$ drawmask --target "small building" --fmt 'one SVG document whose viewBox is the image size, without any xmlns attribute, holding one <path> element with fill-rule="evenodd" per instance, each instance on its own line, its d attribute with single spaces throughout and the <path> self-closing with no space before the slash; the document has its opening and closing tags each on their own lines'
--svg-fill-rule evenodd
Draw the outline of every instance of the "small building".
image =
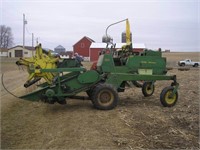
<svg viewBox="0 0 200 150">
<path fill-rule="evenodd" d="M 93 61 L 97 61 L 99 56 L 99 54 L 105 47 L 106 49 L 106 45 L 108 44 L 104 43 L 97 43 L 93 42 L 90 47 L 89 52 L 89 57 L 90 59 L 88 60 Z M 145 44 L 141 43 L 133 43 L 133 52 L 135 52 L 139 53 L 145 50 L 143 49 L 147 49 L 146 48 Z M 127 43 L 117 43 L 116 42 L 115 49 L 118 49 L 123 48 L 121 47 Z"/>
<path fill-rule="evenodd" d="M 66 50 L 63 46 L 59 45 L 55 48 L 54 47 L 54 52 L 60 54 L 61 52 L 65 52 L 65 50 Z"/>
<path fill-rule="evenodd" d="M 8 49 L 6 48 L 0 48 L 0 57 L 7 57 L 8 55 Z"/>
<path fill-rule="evenodd" d="M 83 38 L 78 41 L 78 42 L 73 45 L 73 51 L 74 53 L 78 53 L 80 55 L 84 57 L 84 60 L 89 60 L 89 53 L 90 45 L 95 41 L 90 38 L 86 36 L 83 37 Z"/>
<path fill-rule="evenodd" d="M 19 45 L 16 46 L 9 49 L 8 50 L 8 57 L 30 57 L 34 56 L 36 51 L 35 48 L 36 47 L 28 46 L 24 46 L 24 49 L 23 46 Z"/>
</svg>

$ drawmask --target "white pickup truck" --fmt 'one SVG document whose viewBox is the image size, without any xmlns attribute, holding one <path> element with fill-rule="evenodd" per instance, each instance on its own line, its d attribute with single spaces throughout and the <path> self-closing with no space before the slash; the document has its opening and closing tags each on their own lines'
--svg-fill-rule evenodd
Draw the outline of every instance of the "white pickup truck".
<svg viewBox="0 0 200 150">
<path fill-rule="evenodd" d="M 200 64 L 200 62 L 194 62 L 190 59 L 186 59 L 182 61 L 181 61 L 178 62 L 179 67 L 180 66 L 189 66 L 198 67 Z"/>
</svg>

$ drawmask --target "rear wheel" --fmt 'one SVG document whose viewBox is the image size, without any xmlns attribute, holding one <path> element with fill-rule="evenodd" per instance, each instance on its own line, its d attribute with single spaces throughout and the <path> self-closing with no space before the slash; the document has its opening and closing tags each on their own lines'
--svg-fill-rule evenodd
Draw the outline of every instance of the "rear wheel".
<svg viewBox="0 0 200 150">
<path fill-rule="evenodd" d="M 179 65 L 184 67 L 185 65 L 185 63 L 182 63 Z"/>
<path fill-rule="evenodd" d="M 164 107 L 171 107 L 175 105 L 178 99 L 178 92 L 177 92 L 172 96 L 174 88 L 175 87 L 170 86 L 165 88 L 164 88 L 161 93 L 160 95 L 160 99 L 161 103 Z"/>
<path fill-rule="evenodd" d="M 118 103 L 119 98 L 118 95 L 117 91 L 116 91 L 112 85 L 108 84 L 101 84 L 97 85 L 93 91 L 92 96 L 92 101 L 95 108 L 103 110 L 110 110 L 116 107 Z"/>
<path fill-rule="evenodd" d="M 155 87 L 153 83 L 151 82 L 145 82 L 142 87 L 142 92 L 145 97 L 149 97 L 150 96 L 154 93 Z"/>
</svg>

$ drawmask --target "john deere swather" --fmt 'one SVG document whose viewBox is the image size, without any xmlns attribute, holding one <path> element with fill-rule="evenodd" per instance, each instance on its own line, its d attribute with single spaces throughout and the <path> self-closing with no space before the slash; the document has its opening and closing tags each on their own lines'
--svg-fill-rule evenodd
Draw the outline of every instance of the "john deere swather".
<svg viewBox="0 0 200 150">
<path fill-rule="evenodd" d="M 159 51 L 146 50 L 139 55 L 135 55 L 132 49 L 132 44 L 130 41 L 130 31 L 128 19 L 126 19 L 126 27 L 127 43 L 120 50 L 116 50 L 114 44 L 107 44 L 108 46 L 102 51 L 97 63 L 89 70 L 80 65 L 75 59 L 62 59 L 54 58 L 49 54 L 45 54 L 40 44 L 36 48 L 36 55 L 29 59 L 21 59 L 15 64 L 20 65 L 25 65 L 28 69 L 29 77 L 23 87 L 28 87 L 38 82 L 42 77 L 45 82 L 39 85 L 36 90 L 19 98 L 31 101 L 43 101 L 52 104 L 56 102 L 61 104 L 65 104 L 67 99 L 82 99 L 87 97 L 80 96 L 80 92 L 86 92 L 88 96 L 87 98 L 91 100 L 95 108 L 105 110 L 110 110 L 117 106 L 119 98 L 118 92 L 124 92 L 127 86 L 134 85 L 139 81 L 143 81 L 142 92 L 145 97 L 151 96 L 154 92 L 154 83 L 159 80 L 173 80 L 170 86 L 163 89 L 160 95 L 161 104 L 166 107 L 170 107 L 176 104 L 178 97 L 178 84 L 176 81 L 176 75 L 167 75 L 166 62 L 166 58 L 162 58 L 162 53 Z"/>
</svg>

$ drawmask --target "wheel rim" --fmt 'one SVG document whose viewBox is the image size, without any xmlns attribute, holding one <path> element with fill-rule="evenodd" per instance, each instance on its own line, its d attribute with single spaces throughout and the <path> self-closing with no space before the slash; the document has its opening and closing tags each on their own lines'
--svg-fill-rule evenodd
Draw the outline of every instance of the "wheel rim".
<svg viewBox="0 0 200 150">
<path fill-rule="evenodd" d="M 146 92 L 147 94 L 151 94 L 153 92 L 153 88 L 151 88 L 151 85 L 147 85 L 146 88 Z"/>
<path fill-rule="evenodd" d="M 98 96 L 98 100 L 101 105 L 106 106 L 110 105 L 114 100 L 114 96 L 111 91 L 105 90 L 101 90 L 103 91 L 99 92 Z"/>
<path fill-rule="evenodd" d="M 176 101 L 177 95 L 178 94 L 174 94 L 173 98 L 172 96 L 171 98 L 171 94 L 174 92 L 171 90 L 167 92 L 165 96 L 165 100 L 167 104 L 172 104 Z"/>
</svg>

